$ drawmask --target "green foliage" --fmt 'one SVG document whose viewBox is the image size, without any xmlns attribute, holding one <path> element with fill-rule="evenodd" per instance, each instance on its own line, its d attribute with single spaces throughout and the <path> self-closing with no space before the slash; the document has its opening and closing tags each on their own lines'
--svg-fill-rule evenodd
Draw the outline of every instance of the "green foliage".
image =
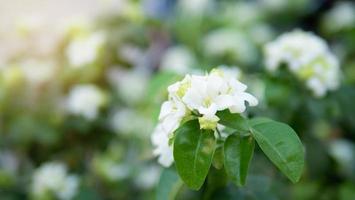
<svg viewBox="0 0 355 200">
<path fill-rule="evenodd" d="M 304 166 L 304 150 L 301 142 L 294 130 L 289 126 L 283 123 L 274 121 L 267 118 L 256 118 L 248 120 L 237 114 L 233 114 L 228 111 L 223 111 L 218 113 L 221 124 L 236 130 L 224 140 L 220 137 L 219 144 L 223 144 L 223 152 L 221 147 L 216 147 L 216 140 L 213 131 L 200 129 L 199 124 L 197 120 L 192 120 L 185 123 L 176 131 L 174 143 L 174 157 L 178 173 L 186 185 L 191 188 L 196 190 L 200 188 L 203 184 L 210 167 L 215 149 L 217 149 L 213 159 L 213 166 L 221 170 L 225 170 L 228 176 L 237 186 L 241 186 L 245 185 L 249 166 L 254 152 L 255 140 L 267 157 L 294 183 L 298 181 L 302 174 Z M 224 169 L 221 168 L 224 163 Z"/>
<path fill-rule="evenodd" d="M 174 142 L 174 157 L 177 170 L 180 176 L 187 186 L 193 189 L 198 190 L 202 185 L 208 173 L 212 160 L 215 149 L 216 144 L 216 140 L 214 134 L 212 130 L 206 130 L 200 129 L 199 125 L 198 120 L 191 120 L 182 125 L 176 132 L 176 136 Z"/>
<path fill-rule="evenodd" d="M 160 179 L 157 187 L 156 196 L 156 200 L 170 200 L 175 199 L 175 195 L 176 196 L 178 191 L 182 185 L 182 182 L 175 170 L 171 168 L 167 168 L 166 170 L 165 168 L 160 177 Z"/>
<path fill-rule="evenodd" d="M 215 152 L 212 164 L 216 169 L 222 169 L 224 165 L 224 154 L 223 150 L 224 150 L 223 146 L 223 142 L 222 144 L 218 144 Z"/>
<path fill-rule="evenodd" d="M 27 14 L 18 17 L 15 11 L 15 1 L 7 1 L 3 7 L 8 9 L 3 18 L 12 20 L 15 25 L 0 33 L 1 48 L 0 53 L 0 199 L 31 199 L 36 171 L 47 163 L 58 161 L 66 166 L 69 174 L 77 175 L 80 183 L 73 200 L 126 199 L 181 199 L 186 200 L 209 199 L 256 199 L 353 200 L 355 190 L 355 41 L 354 4 L 351 0 L 337 1 L 216 1 L 161 1 L 157 0 L 145 1 L 125 1 L 124 5 L 110 5 L 113 1 L 107 1 L 100 7 L 109 8 L 111 12 L 97 10 L 99 19 L 86 18 L 85 11 L 93 1 L 84 6 L 76 5 L 84 15 L 82 19 L 71 21 L 70 13 L 56 10 L 65 21 L 59 24 L 37 12 L 35 19 Z M 170 144 L 175 146 L 175 166 L 163 171 L 158 182 L 161 168 L 152 154 L 151 134 L 157 121 L 161 104 L 167 99 L 167 87 L 187 74 L 203 73 L 220 65 L 226 65 L 232 69 L 239 69 L 238 79 L 248 86 L 247 91 L 258 98 L 259 104 L 241 114 L 232 114 L 227 110 L 217 112 L 220 122 L 225 128 L 215 132 L 201 130 L 197 125 L 181 128 L 174 144 L 175 137 L 170 138 Z M 330 50 L 340 62 L 341 76 L 339 87 L 329 91 L 322 98 L 315 98 L 308 88 L 308 81 L 298 78 L 288 70 L 287 63 L 272 73 L 265 69 L 267 55 L 263 54 L 266 44 L 287 31 L 303 28 L 324 39 Z M 97 116 L 93 119 L 87 119 L 80 113 L 72 113 L 68 107 L 67 102 L 73 88 L 82 84 L 96 85 L 107 97 L 107 102 L 97 110 Z M 93 60 L 81 66 L 72 65 L 69 56 L 69 47 L 95 33 L 103 33 L 106 39 Z M 84 58 L 87 52 L 94 52 L 96 48 L 84 45 L 75 55 Z M 231 37 L 218 37 L 210 45 L 207 39 L 213 34 L 231 32 Z M 91 103 L 91 98 L 78 103 L 85 110 L 95 108 Z M 175 52 L 172 57 L 170 50 L 184 48 L 187 55 Z M 281 173 L 297 184 L 292 185 Z M 33 8 L 44 9 L 34 3 Z M 341 4 L 340 10 L 333 10 Z M 53 196 L 44 198 L 57 199 Z"/>
<path fill-rule="evenodd" d="M 250 162 L 252 158 L 255 144 L 254 140 L 251 136 L 247 137 L 238 135 L 230 135 L 226 140 L 224 147 L 224 152 L 225 158 L 224 160 L 226 172 L 236 185 L 241 186 L 245 184 L 246 179 Z"/>
<path fill-rule="evenodd" d="M 300 178 L 302 174 L 304 166 L 304 152 L 302 144 L 300 140 L 295 132 L 292 128 L 285 124 L 279 122 L 271 121 L 265 121 L 262 123 L 258 123 L 253 126 L 251 132 L 260 147 L 267 156 L 292 182 L 297 182 Z"/>
<path fill-rule="evenodd" d="M 233 114 L 228 111 L 230 110 L 225 110 L 217 113 L 217 115 L 220 119 L 219 123 L 223 125 L 234 129 L 240 131 L 248 131 L 249 125 L 248 127 L 248 122 L 245 118 L 238 114 Z"/>
</svg>

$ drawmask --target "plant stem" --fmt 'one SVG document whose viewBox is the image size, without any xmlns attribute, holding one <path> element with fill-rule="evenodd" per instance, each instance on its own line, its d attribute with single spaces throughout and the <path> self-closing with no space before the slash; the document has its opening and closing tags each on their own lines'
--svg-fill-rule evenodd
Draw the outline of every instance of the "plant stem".
<svg viewBox="0 0 355 200">
<path fill-rule="evenodd" d="M 220 131 L 219 132 L 218 128 L 216 128 L 216 132 L 218 133 L 219 138 L 222 138 Z"/>
</svg>

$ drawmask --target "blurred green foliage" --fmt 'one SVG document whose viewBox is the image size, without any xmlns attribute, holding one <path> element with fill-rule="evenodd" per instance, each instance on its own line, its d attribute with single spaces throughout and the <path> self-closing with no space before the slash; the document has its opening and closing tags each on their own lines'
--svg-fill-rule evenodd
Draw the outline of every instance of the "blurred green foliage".
<svg viewBox="0 0 355 200">
<path fill-rule="evenodd" d="M 43 54 L 39 53 L 38 40 L 35 36 L 44 37 L 40 30 L 29 29 L 16 35 L 24 46 L 5 57 L 0 54 L 0 199 L 39 199 L 33 196 L 33 173 L 46 162 L 59 161 L 67 165 L 69 173 L 79 176 L 79 187 L 73 199 L 167 199 L 166 187 L 175 188 L 176 199 L 292 199 L 349 200 L 355 198 L 355 45 L 355 22 L 332 29 L 335 9 L 342 1 L 331 0 L 313 1 L 309 0 L 289 1 L 256 0 L 252 1 L 143 0 L 139 1 L 126 1 L 124 8 L 119 11 L 104 12 L 88 24 L 69 24 L 65 31 L 60 32 L 51 51 Z M 190 191 L 186 186 L 176 189 L 182 184 L 172 169 L 163 169 L 153 156 L 150 135 L 156 122 L 161 103 L 167 96 L 166 87 L 180 78 L 185 74 L 159 65 L 169 49 L 178 46 L 188 49 L 196 63 L 185 72 L 200 73 L 222 64 L 238 67 L 242 71 L 241 79 L 247 82 L 251 93 L 259 97 L 260 105 L 248 112 L 248 116 L 266 116 L 289 124 L 299 135 L 305 147 L 306 157 L 306 168 L 300 182 L 293 184 L 286 180 L 256 147 L 245 188 L 238 187 L 225 180 L 225 173 L 221 175 L 216 162 L 200 191 Z M 284 32 L 298 28 L 314 32 L 326 40 L 341 62 L 342 80 L 341 87 L 322 98 L 314 98 L 301 81 L 285 70 L 281 70 L 274 76 L 265 70 L 262 51 L 264 44 Z M 95 84 L 105 96 L 105 102 L 97 108 L 98 112 L 94 119 L 88 119 L 85 115 L 71 112 L 67 102 L 73 87 L 80 84 Z M 95 58 L 78 67 L 72 65 L 67 52 L 70 45 L 78 38 L 86 38 L 97 32 L 104 32 L 105 41 L 97 47 L 85 46 L 77 52 L 81 56 L 89 48 L 95 48 Z M 84 108 L 92 106 L 90 96 L 83 103 Z M 170 64 L 187 58 L 178 55 Z M 341 21 L 350 16 L 341 17 L 342 11 L 335 15 Z M 355 21 L 355 7 L 349 5 L 353 17 Z M 57 34 L 53 29 L 47 34 Z M 48 198 L 57 198 L 53 193 Z"/>
</svg>

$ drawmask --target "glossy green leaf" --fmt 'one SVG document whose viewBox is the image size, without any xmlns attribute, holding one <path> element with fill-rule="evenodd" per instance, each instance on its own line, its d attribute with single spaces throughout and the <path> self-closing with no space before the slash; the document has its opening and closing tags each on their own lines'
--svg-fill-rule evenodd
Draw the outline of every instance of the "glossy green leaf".
<svg viewBox="0 0 355 200">
<path fill-rule="evenodd" d="M 245 184 L 246 179 L 250 162 L 252 158 L 255 144 L 254 139 L 250 136 L 230 135 L 226 140 L 224 146 L 224 156 L 225 154 L 224 162 L 225 168 L 228 175 L 236 185 L 241 186 Z"/>
<path fill-rule="evenodd" d="M 174 148 L 173 152 L 176 168 L 181 178 L 188 187 L 192 189 L 198 190 L 202 186 L 210 168 L 216 146 L 216 140 L 214 136 L 214 132 L 212 130 L 208 130 L 200 129 L 199 125 L 198 120 L 191 120 L 182 125 L 181 127 L 176 130 L 176 135 L 174 143 Z"/>
<path fill-rule="evenodd" d="M 218 123 L 223 124 L 221 125 L 227 126 L 234 129 L 242 131 L 246 131 L 250 129 L 249 128 L 248 121 L 243 117 L 239 114 L 237 114 L 229 113 L 231 112 L 227 109 L 222 111 L 217 112 L 217 115 L 220 119 Z"/>
<path fill-rule="evenodd" d="M 302 144 L 295 131 L 291 127 L 286 124 L 269 120 L 271 121 L 264 121 L 263 123 L 259 123 L 253 126 L 252 133 L 253 136 L 262 150 L 271 161 L 293 182 L 297 182 L 299 179 L 301 177 L 304 165 L 304 150 Z"/>
<path fill-rule="evenodd" d="M 175 199 L 176 196 L 183 183 L 176 172 L 175 169 L 169 168 L 165 169 L 164 169 L 160 177 L 156 193 L 156 200 L 171 200 Z"/>
</svg>

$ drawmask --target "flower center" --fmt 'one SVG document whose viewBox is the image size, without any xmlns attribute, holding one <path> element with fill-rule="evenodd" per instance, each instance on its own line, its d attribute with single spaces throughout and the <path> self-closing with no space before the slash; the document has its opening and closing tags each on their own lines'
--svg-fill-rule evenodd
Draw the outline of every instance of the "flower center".
<svg viewBox="0 0 355 200">
<path fill-rule="evenodd" d="M 203 104 L 205 107 L 209 107 L 212 103 L 212 98 L 211 97 L 207 97 L 203 100 Z"/>
<path fill-rule="evenodd" d="M 177 91 L 177 95 L 181 98 L 185 95 L 186 91 L 190 88 L 191 84 L 191 82 L 187 81 L 189 82 L 185 82 L 181 83 L 181 84 L 178 90 Z"/>
</svg>

